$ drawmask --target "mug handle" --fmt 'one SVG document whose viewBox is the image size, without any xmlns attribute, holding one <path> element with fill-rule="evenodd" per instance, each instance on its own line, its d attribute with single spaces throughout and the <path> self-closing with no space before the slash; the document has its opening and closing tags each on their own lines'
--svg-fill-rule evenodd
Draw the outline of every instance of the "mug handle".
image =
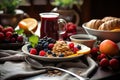
<svg viewBox="0 0 120 80">
<path fill-rule="evenodd" d="M 66 26 L 67 22 L 63 19 L 59 18 L 61 19 L 58 19 L 58 27 L 57 31 L 58 29 L 59 39 L 63 39 L 61 35 L 65 33 L 66 31 Z"/>
</svg>

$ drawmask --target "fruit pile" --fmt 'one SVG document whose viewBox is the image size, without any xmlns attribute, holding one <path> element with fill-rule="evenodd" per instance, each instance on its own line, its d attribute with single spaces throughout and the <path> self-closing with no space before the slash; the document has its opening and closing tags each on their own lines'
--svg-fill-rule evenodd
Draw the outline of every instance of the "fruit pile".
<svg viewBox="0 0 120 80">
<path fill-rule="evenodd" d="M 118 70 L 120 66 L 120 52 L 119 48 L 117 44 L 110 40 L 105 40 L 101 42 L 97 47 L 93 47 L 91 50 L 91 54 L 93 58 L 97 61 L 98 61 L 99 66 L 103 68 L 107 68 L 113 70 Z"/>
<path fill-rule="evenodd" d="M 74 23 L 70 22 L 69 22 L 65 25 L 66 31 L 64 34 L 62 34 L 63 39 L 65 40 L 69 39 L 70 36 L 76 34 L 77 28 L 76 30 L 77 27 Z"/>
<path fill-rule="evenodd" d="M 17 34 L 11 26 L 9 26 L 4 28 L 1 24 L 0 26 L 0 43 L 14 43 L 23 42 L 23 36 Z"/>
<path fill-rule="evenodd" d="M 61 40 L 57 41 L 53 39 L 48 37 L 43 37 L 45 38 L 39 39 L 37 46 L 36 44 L 35 47 L 33 47 L 30 45 L 28 45 L 28 50 L 30 53 L 30 54 L 42 56 L 49 57 L 66 57 L 66 54 L 68 57 L 68 54 L 72 52 L 74 54 L 79 50 L 81 49 L 81 46 L 77 45 L 78 46 L 73 45 L 75 44 L 71 42 L 72 43 L 67 44 L 65 41 Z M 64 52 L 61 52 L 61 48 L 62 50 Z M 71 52 L 69 51 L 67 50 L 71 50 Z"/>
</svg>

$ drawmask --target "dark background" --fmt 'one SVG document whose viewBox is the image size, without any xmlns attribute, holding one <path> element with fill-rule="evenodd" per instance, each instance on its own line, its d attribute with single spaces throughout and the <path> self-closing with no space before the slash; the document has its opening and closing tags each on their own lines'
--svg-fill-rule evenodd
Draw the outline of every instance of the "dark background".
<svg viewBox="0 0 120 80">
<path fill-rule="evenodd" d="M 97 18 L 97 19 L 100 18 L 100 19 L 106 16 L 109 16 L 120 17 L 120 0 L 84 0 L 84 3 L 82 7 L 81 6 L 81 11 L 78 11 L 78 10 L 75 5 L 73 8 L 74 9 L 78 12 L 80 17 L 80 21 L 79 25 L 80 25 L 85 22 L 89 21 L 89 20 Z M 56 6 L 52 6 L 50 3 L 50 0 L 26 0 L 29 2 L 25 5 L 22 5 L 18 8 L 21 9 L 25 12 L 31 17 L 36 18 L 38 20 L 40 20 L 39 13 L 44 12 L 50 11 Z"/>
</svg>

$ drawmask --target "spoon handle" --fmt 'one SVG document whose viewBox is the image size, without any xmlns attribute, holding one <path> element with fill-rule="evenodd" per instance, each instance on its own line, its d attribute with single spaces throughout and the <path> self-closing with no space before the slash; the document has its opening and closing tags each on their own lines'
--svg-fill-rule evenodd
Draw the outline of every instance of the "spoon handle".
<svg viewBox="0 0 120 80">
<path fill-rule="evenodd" d="M 79 76 L 76 74 L 72 72 L 61 68 L 51 66 L 47 66 L 42 68 L 52 69 L 56 69 L 67 73 L 72 75 L 73 76 L 74 76 L 80 80 L 88 80 L 88 78 L 84 78 L 80 76 Z"/>
</svg>

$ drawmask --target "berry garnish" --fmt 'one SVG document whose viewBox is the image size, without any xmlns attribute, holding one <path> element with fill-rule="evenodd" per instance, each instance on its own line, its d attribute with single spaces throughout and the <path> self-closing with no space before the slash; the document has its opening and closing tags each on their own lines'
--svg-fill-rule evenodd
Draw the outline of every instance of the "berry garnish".
<svg viewBox="0 0 120 80">
<path fill-rule="evenodd" d="M 47 53 L 43 50 L 42 49 L 39 53 L 40 56 L 45 56 L 46 54 Z"/>
<path fill-rule="evenodd" d="M 30 50 L 30 54 L 32 54 L 36 55 L 37 54 L 37 50 L 35 48 L 31 48 Z"/>
<path fill-rule="evenodd" d="M 8 37 L 12 37 L 13 33 L 9 31 L 7 32 L 6 32 L 5 36 Z"/>
<path fill-rule="evenodd" d="M 105 58 L 103 58 L 99 63 L 100 66 L 104 68 L 104 67 L 108 67 L 109 65 L 109 60 Z"/>
<path fill-rule="evenodd" d="M 77 47 L 74 47 L 73 50 L 74 54 L 75 53 L 79 50 Z"/>
<path fill-rule="evenodd" d="M 49 49 L 52 49 L 54 46 L 53 42 L 52 44 L 51 42 L 48 46 Z"/>
<path fill-rule="evenodd" d="M 69 48 L 72 49 L 74 48 L 74 43 L 70 42 L 72 43 L 69 43 Z"/>
<path fill-rule="evenodd" d="M 64 54 L 61 53 L 59 56 L 60 57 L 64 57 Z"/>
<path fill-rule="evenodd" d="M 80 44 L 79 46 L 78 44 L 77 47 L 80 51 L 81 47 Z"/>
<path fill-rule="evenodd" d="M 18 42 L 23 42 L 23 36 L 18 36 L 17 39 Z"/>
<path fill-rule="evenodd" d="M 119 69 L 120 65 L 118 60 L 114 58 L 110 60 L 109 63 L 110 67 L 114 70 L 115 70 Z"/>
<path fill-rule="evenodd" d="M 101 54 L 97 56 L 97 58 L 99 61 L 104 58 L 106 58 L 106 55 L 103 53 L 101 53 Z"/>
</svg>

